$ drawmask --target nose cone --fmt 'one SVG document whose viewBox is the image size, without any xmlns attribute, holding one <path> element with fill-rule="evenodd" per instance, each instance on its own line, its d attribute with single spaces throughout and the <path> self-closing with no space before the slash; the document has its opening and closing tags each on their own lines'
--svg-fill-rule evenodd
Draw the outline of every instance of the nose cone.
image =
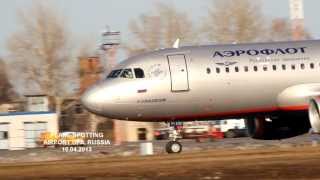
<svg viewBox="0 0 320 180">
<path fill-rule="evenodd" d="M 100 111 L 99 104 L 99 99 L 96 99 L 99 97 L 97 97 L 99 89 L 97 87 L 93 87 L 89 89 L 82 95 L 81 100 L 81 102 L 84 107 L 90 111 L 96 113 Z"/>
<path fill-rule="evenodd" d="M 98 84 L 90 88 L 82 95 L 81 100 L 82 105 L 89 111 L 95 114 L 97 114 L 102 116 L 111 117 L 114 107 L 115 103 L 114 102 L 114 94 L 111 87 L 107 84 Z"/>
</svg>

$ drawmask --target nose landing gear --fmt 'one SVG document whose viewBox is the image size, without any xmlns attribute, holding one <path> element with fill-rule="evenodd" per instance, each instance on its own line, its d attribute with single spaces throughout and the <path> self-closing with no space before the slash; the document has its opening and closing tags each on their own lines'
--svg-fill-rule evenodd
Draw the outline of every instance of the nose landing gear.
<svg viewBox="0 0 320 180">
<path fill-rule="evenodd" d="M 171 122 L 170 125 L 172 127 L 174 127 L 174 129 L 170 137 L 172 139 L 166 145 L 166 152 L 170 154 L 173 153 L 180 153 L 182 150 L 182 146 L 178 141 L 179 138 L 181 138 L 180 132 L 182 128 L 183 124 L 179 122 Z"/>
<path fill-rule="evenodd" d="M 166 152 L 169 153 L 180 153 L 182 150 L 182 145 L 177 141 L 169 141 L 166 145 Z"/>
</svg>

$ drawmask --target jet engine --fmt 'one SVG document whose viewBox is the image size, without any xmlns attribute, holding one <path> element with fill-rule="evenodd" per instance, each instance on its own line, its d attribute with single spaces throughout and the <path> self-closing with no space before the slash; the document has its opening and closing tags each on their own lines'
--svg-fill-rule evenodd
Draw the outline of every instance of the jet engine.
<svg viewBox="0 0 320 180">
<path fill-rule="evenodd" d="M 310 128 L 310 124 L 307 118 L 308 117 L 302 116 L 293 115 L 291 116 L 281 116 L 269 118 L 263 117 L 265 116 L 260 116 L 252 118 L 247 119 L 246 122 L 247 127 L 249 136 L 255 139 L 270 140 L 275 140 L 288 138 L 304 134 L 308 132 Z M 319 113 L 318 116 L 319 118 Z"/>
<path fill-rule="evenodd" d="M 320 133 L 320 115 L 319 111 L 320 99 L 318 98 L 314 99 L 312 99 L 309 104 L 308 115 L 309 115 L 309 119 L 312 129 L 314 133 Z"/>
</svg>

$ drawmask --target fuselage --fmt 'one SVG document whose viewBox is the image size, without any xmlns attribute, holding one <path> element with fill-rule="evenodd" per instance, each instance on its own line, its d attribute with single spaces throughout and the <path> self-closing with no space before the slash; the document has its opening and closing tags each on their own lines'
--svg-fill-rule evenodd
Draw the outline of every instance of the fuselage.
<svg viewBox="0 0 320 180">
<path fill-rule="evenodd" d="M 159 50 L 129 58 L 118 65 L 112 75 L 92 87 L 83 95 L 82 100 L 86 108 L 95 113 L 104 116 L 117 119 L 140 121 L 167 121 L 213 119 L 221 119 L 229 117 L 243 117 L 258 113 L 273 113 L 295 111 L 307 111 L 310 95 L 317 96 L 320 91 L 320 51 L 320 41 L 312 40 L 308 41 L 222 45 L 192 46 Z"/>
</svg>

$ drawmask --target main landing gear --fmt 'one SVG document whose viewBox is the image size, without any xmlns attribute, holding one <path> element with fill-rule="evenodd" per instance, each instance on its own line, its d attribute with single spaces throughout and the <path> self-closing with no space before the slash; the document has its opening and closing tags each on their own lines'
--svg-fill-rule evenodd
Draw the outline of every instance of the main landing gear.
<svg viewBox="0 0 320 180">
<path fill-rule="evenodd" d="M 180 153 L 182 150 L 182 146 L 178 141 L 179 138 L 181 138 L 180 132 L 183 126 L 182 122 L 170 122 L 170 126 L 175 128 L 170 136 L 170 140 L 171 139 L 166 145 L 166 152 L 170 154 L 173 153 Z"/>
</svg>

